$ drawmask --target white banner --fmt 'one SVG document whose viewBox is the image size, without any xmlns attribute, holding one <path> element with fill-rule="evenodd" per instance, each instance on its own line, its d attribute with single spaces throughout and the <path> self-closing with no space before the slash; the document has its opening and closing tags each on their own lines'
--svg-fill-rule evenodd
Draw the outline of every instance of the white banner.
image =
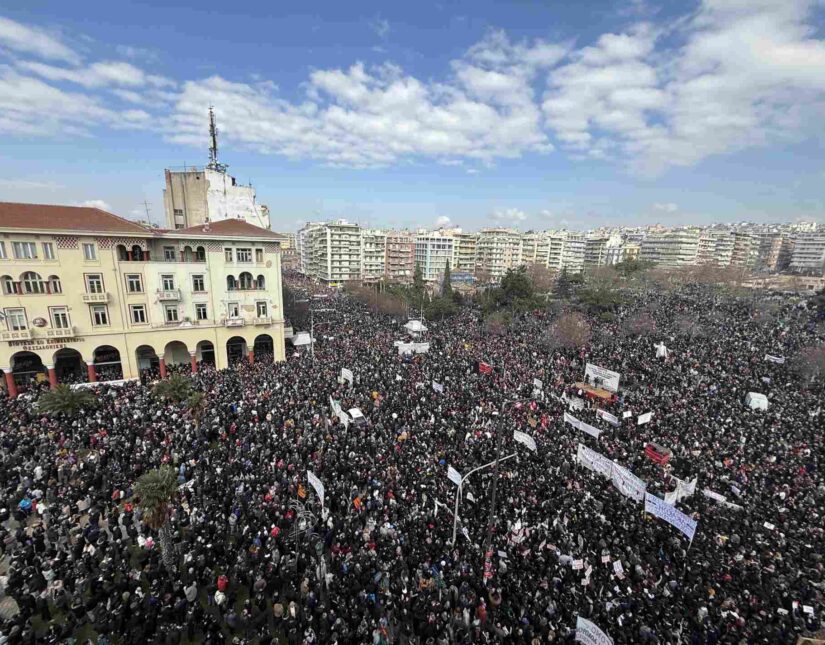
<svg viewBox="0 0 825 645">
<path fill-rule="evenodd" d="M 584 466 L 592 471 L 597 472 L 607 477 L 611 477 L 612 467 L 612 462 L 601 454 L 584 446 L 583 444 L 579 443 L 577 453 L 577 461 Z"/>
<path fill-rule="evenodd" d="M 613 392 L 617 392 L 619 388 L 619 383 L 621 374 L 616 372 L 611 371 L 587 362 L 585 372 L 585 381 L 591 385 Z"/>
<path fill-rule="evenodd" d="M 565 412 L 564 415 L 564 422 L 598 439 L 602 431 L 590 425 Z"/>
<path fill-rule="evenodd" d="M 653 416 L 653 412 L 649 412 L 638 416 L 637 421 L 637 425 L 642 425 L 650 422 Z"/>
<path fill-rule="evenodd" d="M 443 393 L 444 389 L 443 384 L 441 384 L 433 380 L 432 383 L 432 387 L 434 391 L 439 393 Z"/>
<path fill-rule="evenodd" d="M 613 645 L 613 640 L 604 632 L 600 628 L 590 621 L 578 615 L 576 625 L 576 630 L 575 641 L 589 645 Z"/>
<path fill-rule="evenodd" d="M 515 430 L 514 429 L 513 438 L 515 441 L 523 444 L 529 449 L 534 452 L 536 452 L 537 448 L 535 441 L 529 434 Z"/>
<path fill-rule="evenodd" d="M 597 407 L 596 412 L 597 416 L 608 422 L 611 426 L 618 427 L 620 424 L 619 419 L 615 416 Z"/>
<path fill-rule="evenodd" d="M 454 482 L 457 485 L 461 485 L 462 481 L 462 477 L 460 473 L 455 469 L 451 466 L 448 466 L 448 471 L 447 476 L 449 480 Z"/>
<path fill-rule="evenodd" d="M 611 480 L 615 487 L 624 495 L 636 501 L 643 501 L 646 489 L 646 483 L 637 477 L 628 469 L 613 462 L 611 474 Z"/>
<path fill-rule="evenodd" d="M 428 353 L 430 348 L 430 342 L 417 342 L 412 344 L 412 351 L 418 354 Z"/>
<path fill-rule="evenodd" d="M 352 386 L 354 378 L 353 372 L 349 369 L 343 367 L 341 370 L 341 378 L 348 381 L 349 385 Z"/>
<path fill-rule="evenodd" d="M 743 510 L 743 507 L 734 503 L 729 502 L 725 496 L 715 492 L 708 489 L 703 489 L 703 495 L 710 498 L 727 507 L 739 510 Z"/>
<path fill-rule="evenodd" d="M 698 478 L 695 478 L 690 482 L 676 478 L 677 482 L 677 487 L 675 491 L 676 495 L 676 501 L 692 496 L 695 492 Z"/>
<path fill-rule="evenodd" d="M 340 411 L 339 411 L 337 415 L 339 419 L 345 427 L 347 429 L 350 422 L 350 419 L 348 415 L 342 410 Z"/>
<path fill-rule="evenodd" d="M 780 364 L 784 364 L 785 362 L 785 357 L 774 356 L 766 354 L 764 360 L 775 363 Z"/>
<path fill-rule="evenodd" d="M 329 398 L 332 411 L 335 416 L 339 415 L 342 410 L 340 403 L 335 400 L 330 396 L 330 398 Z"/>
<path fill-rule="evenodd" d="M 697 525 L 696 521 L 656 496 L 646 493 L 645 496 L 645 511 L 654 515 L 666 521 L 686 535 L 691 540 L 693 539 Z"/>
<path fill-rule="evenodd" d="M 307 469 L 307 476 L 309 484 L 313 487 L 320 500 L 322 506 L 324 506 L 325 489 L 323 484 L 319 478 L 311 471 Z"/>
<path fill-rule="evenodd" d="M 625 419 L 632 417 L 632 411 L 631 411 L 627 410 L 629 411 L 624 411 L 622 415 L 622 418 Z"/>
<path fill-rule="evenodd" d="M 396 341 L 396 346 L 398 350 L 399 355 L 402 355 L 406 353 L 413 353 L 414 349 L 414 343 L 408 343 L 400 342 Z"/>
</svg>

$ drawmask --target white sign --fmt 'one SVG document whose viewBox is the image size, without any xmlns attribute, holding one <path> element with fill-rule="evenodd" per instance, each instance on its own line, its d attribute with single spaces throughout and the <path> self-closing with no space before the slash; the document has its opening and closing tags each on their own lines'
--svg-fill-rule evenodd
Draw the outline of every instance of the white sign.
<svg viewBox="0 0 825 645">
<path fill-rule="evenodd" d="M 645 497 L 645 511 L 652 514 L 669 523 L 685 534 L 692 541 L 696 529 L 697 522 L 674 507 L 669 505 L 663 500 L 646 492 Z"/>
<path fill-rule="evenodd" d="M 342 410 L 340 403 L 335 400 L 330 396 L 329 401 L 330 399 L 330 403 L 332 410 L 333 414 L 338 415 L 339 415 Z"/>
<path fill-rule="evenodd" d="M 309 484 L 313 487 L 320 500 L 322 506 L 324 506 L 325 489 L 323 484 L 319 478 L 311 471 L 307 469 L 307 476 Z"/>
<path fill-rule="evenodd" d="M 785 357 L 774 356 L 766 354 L 764 360 L 774 363 L 779 364 L 784 364 L 785 362 Z"/>
<path fill-rule="evenodd" d="M 599 387 L 612 392 L 617 392 L 619 388 L 619 382 L 621 374 L 616 372 L 611 371 L 587 362 L 585 372 L 585 381 L 594 386 Z"/>
<path fill-rule="evenodd" d="M 632 411 L 624 411 L 622 417 L 624 419 L 626 419 L 632 417 Z"/>
<path fill-rule="evenodd" d="M 642 425 L 647 423 L 651 421 L 653 414 L 653 412 L 649 412 L 638 416 L 637 421 L 637 425 Z"/>
<path fill-rule="evenodd" d="M 513 438 L 516 442 L 521 443 L 527 447 L 530 451 L 536 452 L 537 448 L 535 441 L 529 434 L 515 430 L 514 429 Z"/>
<path fill-rule="evenodd" d="M 592 471 L 597 472 L 607 477 L 611 477 L 612 467 L 612 463 L 609 459 L 597 452 L 588 448 L 579 442 L 577 453 L 577 461 L 584 466 Z"/>
<path fill-rule="evenodd" d="M 724 495 L 715 492 L 705 488 L 702 492 L 706 496 L 729 508 L 740 510 L 744 508 L 743 507 L 734 503 L 729 502 Z"/>
<path fill-rule="evenodd" d="M 345 427 L 346 428 L 348 428 L 350 422 L 350 418 L 349 417 L 346 413 L 341 410 L 341 411 L 338 412 L 338 417 L 341 422 Z"/>
<path fill-rule="evenodd" d="M 612 466 L 611 477 L 612 482 L 617 489 L 624 495 L 636 501 L 643 501 L 646 489 L 646 483 L 637 477 L 629 470 L 613 462 Z"/>
<path fill-rule="evenodd" d="M 596 413 L 599 417 L 603 419 L 613 426 L 617 428 L 620 424 L 619 419 L 615 416 L 601 409 L 597 408 Z"/>
<path fill-rule="evenodd" d="M 568 399 L 569 408 L 576 411 L 583 410 L 585 406 L 585 403 L 583 399 L 575 396 Z"/>
<path fill-rule="evenodd" d="M 407 343 L 396 341 L 396 346 L 398 350 L 399 355 L 401 355 L 409 353 L 413 353 L 414 349 L 414 343 Z"/>
<path fill-rule="evenodd" d="M 412 351 L 418 354 L 428 353 L 430 348 L 430 342 L 417 342 L 412 344 Z"/>
<path fill-rule="evenodd" d="M 437 383 L 437 382 L 433 380 L 432 383 L 432 387 L 434 391 L 439 393 L 443 393 L 444 389 L 443 384 Z"/>
<path fill-rule="evenodd" d="M 577 619 L 575 640 L 586 645 L 613 645 L 613 640 L 604 632 L 600 628 L 590 621 L 578 615 Z"/>
<path fill-rule="evenodd" d="M 341 378 L 347 381 L 352 387 L 354 378 L 353 372 L 349 369 L 345 368 L 341 368 Z"/>
<path fill-rule="evenodd" d="M 543 390 L 543 384 L 541 380 L 537 378 L 533 378 L 533 385 L 534 389 L 539 390 Z"/>
<path fill-rule="evenodd" d="M 564 422 L 598 439 L 602 431 L 590 425 L 565 412 L 564 415 Z"/>
<path fill-rule="evenodd" d="M 457 485 L 461 485 L 462 481 L 462 477 L 460 473 L 455 469 L 451 466 L 448 466 L 448 471 L 447 475 L 449 480 L 454 482 Z"/>
</svg>

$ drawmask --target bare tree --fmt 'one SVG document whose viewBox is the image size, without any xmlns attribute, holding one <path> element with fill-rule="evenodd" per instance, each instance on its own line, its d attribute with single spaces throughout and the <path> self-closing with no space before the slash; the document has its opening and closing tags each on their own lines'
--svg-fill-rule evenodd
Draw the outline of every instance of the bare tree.
<svg viewBox="0 0 825 645">
<path fill-rule="evenodd" d="M 804 348 L 795 356 L 792 362 L 793 369 L 806 381 L 810 381 L 822 378 L 825 373 L 825 346 L 819 345 Z"/>
<path fill-rule="evenodd" d="M 509 328 L 510 321 L 507 315 L 502 312 L 495 312 L 484 319 L 484 328 L 487 333 L 494 336 L 502 336 L 506 334 Z"/>
<path fill-rule="evenodd" d="M 555 284 L 557 271 L 552 270 L 541 264 L 527 264 L 527 274 L 533 286 L 534 291 L 538 294 L 544 295 L 550 292 Z"/>
<path fill-rule="evenodd" d="M 577 312 L 570 312 L 564 314 L 551 324 L 545 335 L 545 341 L 550 348 L 566 348 L 570 349 L 579 348 L 585 346 L 590 342 L 592 334 L 590 325 L 586 318 L 581 314 Z"/>
<path fill-rule="evenodd" d="M 645 311 L 640 311 L 628 317 L 621 326 L 621 331 L 624 336 L 645 336 L 654 333 L 657 329 L 655 321 L 649 313 Z"/>
</svg>

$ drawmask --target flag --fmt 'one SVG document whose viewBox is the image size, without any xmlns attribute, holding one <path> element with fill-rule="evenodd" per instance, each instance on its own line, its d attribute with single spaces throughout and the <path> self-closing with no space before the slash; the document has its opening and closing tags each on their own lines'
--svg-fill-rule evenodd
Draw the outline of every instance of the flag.
<svg viewBox="0 0 825 645">
<path fill-rule="evenodd" d="M 320 500 L 322 507 L 324 504 L 325 492 L 325 488 L 323 484 L 317 476 L 313 472 L 308 470 L 307 473 L 308 481 L 313 487 Z"/>
<path fill-rule="evenodd" d="M 443 393 L 444 389 L 443 384 L 441 384 L 433 380 L 432 383 L 432 387 L 434 391 L 439 393 Z"/>
<path fill-rule="evenodd" d="M 298 489 L 298 496 L 302 499 L 306 497 L 306 491 L 305 487 L 301 484 L 299 484 Z"/>
<path fill-rule="evenodd" d="M 490 374 L 493 372 L 493 368 L 490 364 L 480 361 L 477 364 L 477 369 L 478 373 L 486 374 Z"/>
</svg>

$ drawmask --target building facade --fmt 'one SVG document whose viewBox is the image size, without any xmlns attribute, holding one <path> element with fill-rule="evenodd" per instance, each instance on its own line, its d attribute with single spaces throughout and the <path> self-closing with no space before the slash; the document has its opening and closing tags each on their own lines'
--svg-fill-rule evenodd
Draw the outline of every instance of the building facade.
<svg viewBox="0 0 825 645">
<path fill-rule="evenodd" d="M 310 258 L 307 274 L 331 285 L 341 285 L 346 282 L 361 280 L 361 231 L 359 225 L 342 220 L 336 220 L 311 228 L 308 237 L 308 243 Z"/>
<path fill-rule="evenodd" d="M 477 261 L 477 244 L 479 235 L 475 233 L 462 232 L 459 228 L 453 233 L 454 243 L 454 255 L 451 268 L 452 270 L 474 274 Z"/>
<path fill-rule="evenodd" d="M 692 230 L 673 230 L 667 232 L 650 234 L 642 240 L 640 259 L 645 260 L 664 267 L 678 267 L 696 264 L 699 250 L 699 232 Z"/>
<path fill-rule="evenodd" d="M 0 324 L 0 365 L 10 395 L 34 379 L 57 383 L 137 378 L 142 370 L 153 369 L 163 377 L 170 366 L 183 364 L 193 371 L 206 363 L 222 369 L 239 360 L 284 360 L 284 325 L 281 280 L 280 235 L 239 220 L 227 220 L 171 231 L 151 229 L 94 208 L 0 203 L 0 286 L 2 290 L 2 320 Z"/>
<path fill-rule="evenodd" d="M 385 277 L 392 282 L 408 283 L 412 281 L 415 264 L 415 239 L 412 233 L 405 231 L 389 231 L 386 238 L 386 254 Z"/>
<path fill-rule="evenodd" d="M 482 229 L 478 236 L 476 244 L 476 269 L 488 275 L 495 280 L 499 280 L 508 270 L 518 268 L 522 263 L 522 237 L 520 232 L 516 230 L 503 228 Z"/>
<path fill-rule="evenodd" d="M 452 263 L 454 256 L 454 239 L 450 233 L 442 231 L 434 231 L 430 232 L 422 230 L 417 233 L 415 239 L 415 266 L 420 267 L 423 279 L 429 282 L 437 281 L 444 272 L 448 263 L 452 270 Z"/>
<path fill-rule="evenodd" d="M 384 278 L 386 263 L 386 255 L 387 233 L 379 229 L 361 229 L 360 249 L 361 265 L 360 269 L 362 282 L 367 283 L 376 283 Z"/>
<path fill-rule="evenodd" d="M 789 265 L 790 270 L 796 272 L 820 275 L 825 271 L 825 233 L 801 233 L 796 235 L 791 258 Z"/>
</svg>

